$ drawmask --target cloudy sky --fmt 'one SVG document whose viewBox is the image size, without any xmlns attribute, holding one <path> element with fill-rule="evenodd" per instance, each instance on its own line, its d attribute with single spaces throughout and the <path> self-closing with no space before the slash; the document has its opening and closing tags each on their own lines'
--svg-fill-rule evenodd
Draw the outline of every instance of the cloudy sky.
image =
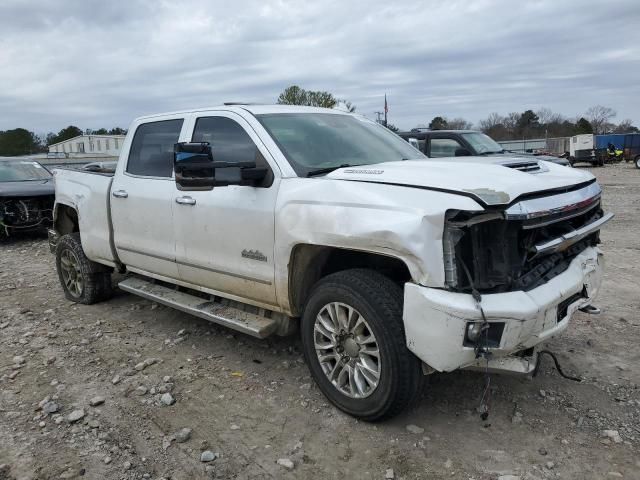
<svg viewBox="0 0 640 480">
<path fill-rule="evenodd" d="M 617 110 L 616 122 L 628 118 L 640 125 L 640 2 L 636 0 L 589 1 L 585 0 L 466 0 L 368 1 L 204 0 L 178 1 L 150 0 L 2 0 L 0 4 L 0 129 L 23 127 L 37 132 L 56 131 L 71 123 L 84 128 L 127 126 L 134 117 L 145 114 L 238 101 L 272 103 L 286 86 L 296 84 L 308 89 L 327 90 L 356 104 L 358 112 L 373 118 L 375 111 L 382 110 L 385 91 L 389 100 L 389 121 L 405 129 L 428 121 L 436 115 L 463 117 L 475 123 L 494 111 L 502 113 L 547 107 L 571 117 L 598 103 Z"/>
</svg>

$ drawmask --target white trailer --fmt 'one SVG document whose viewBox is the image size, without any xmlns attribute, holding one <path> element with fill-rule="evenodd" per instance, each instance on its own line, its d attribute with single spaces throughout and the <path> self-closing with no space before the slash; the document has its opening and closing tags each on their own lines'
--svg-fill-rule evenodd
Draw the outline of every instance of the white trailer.
<svg viewBox="0 0 640 480">
<path fill-rule="evenodd" d="M 595 154 L 595 136 L 592 134 L 579 134 L 571 137 L 570 146 L 570 153 L 569 160 L 572 165 L 579 162 L 587 162 L 596 165 L 602 166 L 603 162 L 598 159 Z"/>
</svg>

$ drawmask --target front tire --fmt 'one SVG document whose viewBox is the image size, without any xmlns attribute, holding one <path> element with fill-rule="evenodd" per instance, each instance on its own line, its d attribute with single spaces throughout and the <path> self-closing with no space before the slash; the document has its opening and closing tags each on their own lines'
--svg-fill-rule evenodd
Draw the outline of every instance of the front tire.
<svg viewBox="0 0 640 480">
<path fill-rule="evenodd" d="M 410 405 L 420 392 L 423 377 L 420 361 L 407 349 L 402 318 L 403 291 L 399 286 L 380 273 L 364 269 L 353 269 L 332 274 L 321 280 L 314 288 L 305 307 L 302 319 L 301 331 L 304 354 L 311 373 L 323 394 L 336 406 L 344 412 L 367 421 L 375 421 L 389 418 L 399 413 Z"/>
<path fill-rule="evenodd" d="M 109 269 L 100 264 L 93 262 L 87 258 L 82 248 L 79 232 L 62 236 L 56 247 L 56 266 L 60 283 L 67 299 L 71 301 L 88 305 L 111 298 L 112 293 L 111 274 Z"/>
<path fill-rule="evenodd" d="M 640 169 L 640 156 L 637 156 L 635 159 L 635 164 L 636 168 Z"/>
</svg>

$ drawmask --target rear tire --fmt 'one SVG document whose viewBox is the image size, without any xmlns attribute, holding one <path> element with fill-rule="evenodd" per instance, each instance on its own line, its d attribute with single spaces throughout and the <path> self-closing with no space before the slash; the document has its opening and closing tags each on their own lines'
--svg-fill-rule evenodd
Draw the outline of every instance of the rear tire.
<svg viewBox="0 0 640 480">
<path fill-rule="evenodd" d="M 640 169 L 640 156 L 637 156 L 634 161 L 635 163 L 636 168 Z"/>
<path fill-rule="evenodd" d="M 109 268 L 88 259 L 83 251 L 80 239 L 80 234 L 76 232 L 61 237 L 56 247 L 56 266 L 60 283 L 67 299 L 71 301 L 88 305 L 101 301 L 109 299 L 112 295 L 111 273 Z"/>
<path fill-rule="evenodd" d="M 311 293 L 304 310 L 301 325 L 302 342 L 305 358 L 311 373 L 323 394 L 338 408 L 355 417 L 368 421 L 378 421 L 392 417 L 407 408 L 420 393 L 423 383 L 421 363 L 407 348 L 402 317 L 403 293 L 402 288 L 380 273 L 364 269 L 352 269 L 331 274 L 318 282 Z"/>
</svg>

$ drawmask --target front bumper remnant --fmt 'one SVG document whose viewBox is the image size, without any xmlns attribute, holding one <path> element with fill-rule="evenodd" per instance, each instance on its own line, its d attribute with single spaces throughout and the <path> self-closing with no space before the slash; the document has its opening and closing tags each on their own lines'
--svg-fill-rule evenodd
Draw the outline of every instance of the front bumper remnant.
<svg viewBox="0 0 640 480">
<path fill-rule="evenodd" d="M 532 290 L 482 295 L 482 306 L 489 323 L 503 323 L 500 328 L 495 329 L 499 334 L 490 350 L 492 354 L 489 366 L 492 371 L 504 371 L 518 373 L 530 373 L 535 366 L 536 354 L 526 357 L 514 354 L 534 347 L 567 329 L 572 314 L 578 309 L 590 303 L 600 287 L 604 262 L 600 248 L 589 247 L 575 257 L 564 272 Z M 471 294 L 458 293 L 406 283 L 405 288 L 403 317 L 408 348 L 427 365 L 436 370 L 445 372 L 467 367 L 480 367 L 473 346 L 464 340 L 468 322 L 477 322 L 483 319 Z M 482 367 L 487 367 L 483 360 Z"/>
</svg>

